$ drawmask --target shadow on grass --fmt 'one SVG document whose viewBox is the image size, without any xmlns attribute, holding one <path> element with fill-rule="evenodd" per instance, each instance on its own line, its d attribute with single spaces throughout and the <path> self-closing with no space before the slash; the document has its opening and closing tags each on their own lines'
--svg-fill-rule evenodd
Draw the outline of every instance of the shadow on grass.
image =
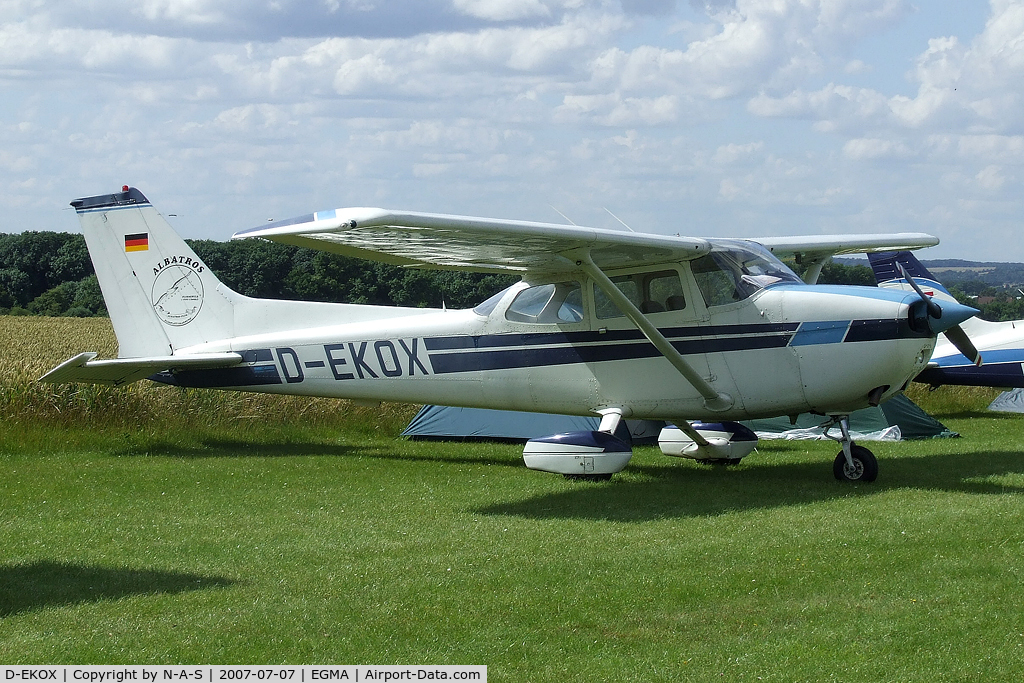
<svg viewBox="0 0 1024 683">
<path fill-rule="evenodd" d="M 350 445 L 317 443 L 308 441 L 295 441 L 266 443 L 235 439 L 225 439 L 207 438 L 192 444 L 181 444 L 156 440 L 152 441 L 131 439 L 125 439 L 123 444 L 111 450 L 111 454 L 117 456 L 159 456 L 181 458 L 226 458 L 324 456 L 346 456 L 359 455 L 366 447 Z"/>
<path fill-rule="evenodd" d="M 666 518 L 720 515 L 731 512 L 799 505 L 857 496 L 869 496 L 900 489 L 919 489 L 987 495 L 991 494 L 1024 493 L 1024 485 L 1003 484 L 992 480 L 1005 475 L 1024 474 L 1024 452 L 988 451 L 967 455 L 947 454 L 910 458 L 881 458 L 879 479 L 869 485 L 835 481 L 831 471 L 831 462 L 788 464 L 751 464 L 736 468 L 702 466 L 650 465 L 632 466 L 610 482 L 596 483 L 579 482 L 570 490 L 472 509 L 478 514 L 548 519 L 577 519 L 637 522 Z M 640 474 L 638 480 L 629 474 Z"/>
<path fill-rule="evenodd" d="M 70 605 L 142 594 L 170 594 L 233 585 L 233 580 L 220 577 L 156 570 L 119 569 L 42 560 L 30 564 L 0 565 L 0 618 L 51 606 Z"/>
<path fill-rule="evenodd" d="M 478 464 L 522 468 L 523 464 L 519 451 L 512 457 L 503 457 L 488 451 L 486 445 L 469 446 L 458 449 L 462 455 L 454 456 L 437 452 L 451 449 L 442 448 L 432 449 L 429 442 L 418 442 L 411 448 L 421 453 L 395 452 L 394 441 L 379 446 L 324 443 L 310 441 L 258 442 L 235 439 L 205 438 L 191 444 L 182 444 L 160 441 L 131 441 L 111 450 L 111 455 L 125 457 L 169 457 L 187 459 L 218 458 L 273 458 L 313 456 L 330 457 L 363 457 L 404 462 L 431 462 L 461 464 Z"/>
<path fill-rule="evenodd" d="M 982 410 L 956 410 L 958 411 L 940 412 L 931 413 L 932 417 L 940 421 L 945 420 L 952 420 L 971 419 L 975 418 L 989 420 L 1021 420 L 1021 415 L 1016 413 Z"/>
</svg>

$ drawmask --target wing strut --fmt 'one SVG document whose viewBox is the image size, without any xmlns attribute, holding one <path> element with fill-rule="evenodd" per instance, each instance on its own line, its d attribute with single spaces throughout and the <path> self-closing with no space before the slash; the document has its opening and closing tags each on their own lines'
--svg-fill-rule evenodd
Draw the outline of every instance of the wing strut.
<svg viewBox="0 0 1024 683">
<path fill-rule="evenodd" d="M 630 319 L 645 336 L 677 370 L 702 396 L 707 409 L 713 411 L 725 411 L 735 403 L 730 395 L 717 391 L 692 368 L 678 351 L 623 293 L 615 285 L 593 261 L 588 252 L 578 263 L 625 316 Z"/>
</svg>

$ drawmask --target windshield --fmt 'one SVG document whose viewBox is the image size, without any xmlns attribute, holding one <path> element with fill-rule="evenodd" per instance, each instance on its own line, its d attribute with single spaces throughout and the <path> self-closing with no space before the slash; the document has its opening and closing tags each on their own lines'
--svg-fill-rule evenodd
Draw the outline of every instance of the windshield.
<svg viewBox="0 0 1024 683">
<path fill-rule="evenodd" d="M 737 265 L 745 280 L 758 285 L 761 288 L 781 282 L 804 284 L 802 280 L 787 266 L 767 249 L 758 244 L 751 242 L 726 240 L 722 241 L 727 248 L 723 254 Z"/>
<path fill-rule="evenodd" d="M 691 269 L 707 305 L 711 306 L 722 305 L 745 299 L 761 289 L 779 283 L 803 284 L 802 280 L 790 269 L 766 249 L 754 243 L 736 240 L 714 240 L 715 251 L 691 262 Z"/>
</svg>

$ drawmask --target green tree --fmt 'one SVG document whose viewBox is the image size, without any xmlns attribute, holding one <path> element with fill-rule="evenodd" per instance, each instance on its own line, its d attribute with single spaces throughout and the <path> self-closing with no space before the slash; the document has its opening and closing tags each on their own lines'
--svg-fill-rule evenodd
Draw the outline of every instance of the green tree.
<svg viewBox="0 0 1024 683">
<path fill-rule="evenodd" d="M 823 267 L 817 282 L 821 284 L 835 284 L 852 285 L 875 286 L 876 282 L 871 268 L 863 265 L 847 265 L 836 262 L 830 259 Z"/>
<path fill-rule="evenodd" d="M 0 235 L 0 269 L 20 271 L 28 279 L 21 281 L 20 291 L 14 293 L 8 287 L 8 293 L 15 296 L 18 305 L 25 306 L 31 300 L 68 279 L 76 281 L 93 271 L 88 259 L 82 260 L 85 253 L 84 239 L 81 234 L 27 231 L 17 235 Z M 82 263 L 87 264 L 84 272 L 80 267 Z M 77 243 L 65 247 L 69 243 Z"/>
<path fill-rule="evenodd" d="M 27 307 L 32 314 L 53 317 L 60 316 L 71 306 L 77 291 L 77 283 L 71 282 L 66 282 L 53 287 L 32 300 Z"/>
</svg>

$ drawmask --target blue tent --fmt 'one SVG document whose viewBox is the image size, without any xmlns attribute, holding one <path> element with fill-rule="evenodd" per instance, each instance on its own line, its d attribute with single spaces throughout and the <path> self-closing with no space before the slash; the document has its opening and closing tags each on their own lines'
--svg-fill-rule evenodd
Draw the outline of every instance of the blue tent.
<svg viewBox="0 0 1024 683">
<path fill-rule="evenodd" d="M 518 442 L 565 432 L 598 430 L 600 420 L 597 416 L 590 417 L 428 405 L 422 408 L 403 432 L 403 436 L 418 439 L 453 440 L 492 440 Z M 851 430 L 862 439 L 918 439 L 956 435 L 900 393 L 882 406 L 857 411 L 851 415 Z M 747 421 L 743 423 L 765 439 L 774 434 L 786 439 L 786 432 L 797 428 L 794 438 L 811 438 L 811 430 L 825 421 L 824 416 L 805 414 L 798 417 L 796 425 L 791 425 L 787 417 Z M 648 420 L 624 420 L 616 435 L 635 444 L 655 444 L 665 422 Z"/>
</svg>

